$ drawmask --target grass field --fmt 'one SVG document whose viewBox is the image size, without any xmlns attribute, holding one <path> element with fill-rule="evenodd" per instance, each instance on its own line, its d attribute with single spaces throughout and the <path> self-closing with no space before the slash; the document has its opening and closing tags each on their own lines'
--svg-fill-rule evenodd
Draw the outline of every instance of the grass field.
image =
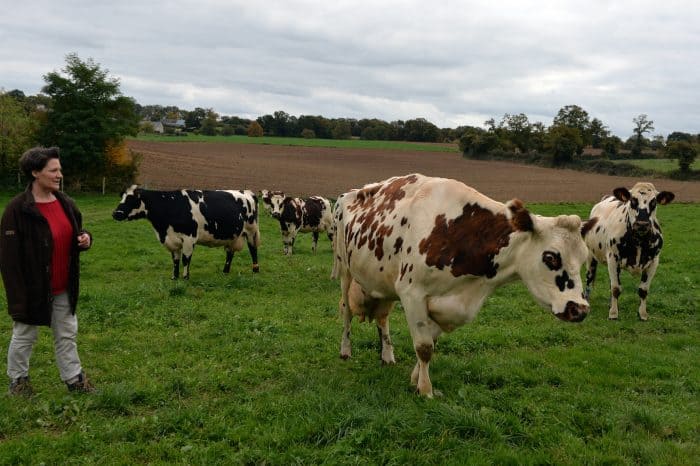
<svg viewBox="0 0 700 466">
<path fill-rule="evenodd" d="M 669 173 L 679 169 L 678 162 L 677 160 L 665 159 L 621 159 L 612 161 L 616 163 L 629 163 L 645 169 L 652 170 L 664 173 Z M 696 160 L 690 167 L 693 170 L 700 170 L 700 160 Z"/>
<path fill-rule="evenodd" d="M 151 134 L 140 134 L 137 139 L 143 141 L 166 142 L 202 142 L 248 144 L 281 145 L 311 147 L 345 148 L 358 149 L 402 150 L 439 152 L 458 152 L 457 144 L 418 143 L 401 141 L 386 141 L 351 139 L 346 140 L 284 137 L 252 137 L 235 135 L 231 136 L 208 136 L 191 134 L 187 136 L 170 136 Z"/>
<path fill-rule="evenodd" d="M 401 310 L 390 317 L 397 364 L 383 368 L 379 363 L 375 325 L 354 323 L 354 358 L 343 362 L 338 356 L 342 323 L 337 312 L 338 284 L 329 279 L 332 257 L 329 240 L 321 238 L 317 255 L 311 255 L 309 235 L 298 237 L 295 256 L 284 258 L 278 226 L 264 213 L 261 218 L 260 274 L 252 274 L 248 251 L 236 255 L 230 276 L 221 274 L 225 254 L 219 249 L 196 248 L 189 282 L 170 281 L 170 258 L 145 220 L 117 224 L 109 215 L 118 202 L 117 197 L 76 196 L 87 226 L 96 238 L 93 249 L 83 255 L 79 347 L 84 366 L 100 391 L 93 396 L 69 395 L 58 379 L 49 330 L 43 328 L 33 355 L 31 377 L 37 394 L 30 400 L 0 396 L 0 464 L 632 464 L 696 465 L 700 456 L 700 331 L 697 313 L 700 261 L 697 253 L 700 204 L 672 204 L 659 209 L 666 242 L 659 271 L 650 289 L 648 323 L 636 320 L 636 282 L 624 273 L 619 322 L 607 321 L 607 276 L 602 266 L 592 298 L 592 314 L 581 324 L 565 324 L 537 305 L 521 284 L 501 289 L 487 301 L 476 321 L 439 339 L 430 377 L 443 396 L 430 400 L 418 397 L 408 383 L 415 356 Z M 529 205 L 533 212 L 542 214 L 575 213 L 586 217 L 590 204 Z M 5 353 L 11 333 L 11 320 L 0 319 L 0 347 Z M 10 195 L 0 195 L 0 205 L 5 205 Z"/>
</svg>

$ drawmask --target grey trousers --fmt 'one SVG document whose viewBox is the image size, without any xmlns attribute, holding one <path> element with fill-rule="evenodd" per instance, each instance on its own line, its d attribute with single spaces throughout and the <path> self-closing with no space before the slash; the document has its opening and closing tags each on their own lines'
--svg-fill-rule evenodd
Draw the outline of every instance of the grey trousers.
<svg viewBox="0 0 700 466">
<path fill-rule="evenodd" d="M 61 379 L 65 382 L 73 382 L 82 371 L 80 360 L 78 355 L 76 339 L 78 330 L 77 316 L 71 313 L 67 292 L 54 297 L 51 321 L 51 328 L 53 333 L 55 356 Z M 38 334 L 38 326 L 14 322 L 12 336 L 8 350 L 7 363 L 7 374 L 11 380 L 29 375 L 29 362 Z"/>
</svg>

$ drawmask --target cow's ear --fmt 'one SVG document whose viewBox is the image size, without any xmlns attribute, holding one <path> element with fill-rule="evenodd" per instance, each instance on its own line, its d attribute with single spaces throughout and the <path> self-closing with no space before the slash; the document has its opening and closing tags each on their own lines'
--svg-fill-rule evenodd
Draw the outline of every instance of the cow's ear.
<svg viewBox="0 0 700 466">
<path fill-rule="evenodd" d="M 581 236 L 584 238 L 591 229 L 596 225 L 598 221 L 598 217 L 594 217 L 590 219 L 583 223 L 580 230 L 581 232 Z"/>
<path fill-rule="evenodd" d="M 622 202 L 628 202 L 631 197 L 631 195 L 627 188 L 623 187 L 618 187 L 613 190 L 613 193 L 614 197 Z"/>
<path fill-rule="evenodd" d="M 581 218 L 577 215 L 560 215 L 556 217 L 556 226 L 566 229 L 570 231 L 575 232 L 580 230 L 582 226 Z"/>
<path fill-rule="evenodd" d="M 533 221 L 529 211 L 525 207 L 522 201 L 518 199 L 513 199 L 506 204 L 511 213 L 510 223 L 516 231 L 534 231 Z"/>
<path fill-rule="evenodd" d="M 670 203 L 674 200 L 675 196 L 675 194 L 671 192 L 667 191 L 661 191 L 656 197 L 658 203 L 662 205 L 665 205 Z"/>
<path fill-rule="evenodd" d="M 292 198 L 291 196 L 285 196 L 283 202 L 289 202 L 293 199 Z"/>
</svg>

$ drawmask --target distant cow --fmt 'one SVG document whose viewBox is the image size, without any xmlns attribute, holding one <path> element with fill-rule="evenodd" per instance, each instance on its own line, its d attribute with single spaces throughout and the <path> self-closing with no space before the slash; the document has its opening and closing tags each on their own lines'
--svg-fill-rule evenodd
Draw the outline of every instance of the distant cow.
<svg viewBox="0 0 700 466">
<path fill-rule="evenodd" d="M 581 267 L 587 256 L 586 246 L 582 238 L 591 223 L 583 224 L 578 216 L 542 217 L 530 214 L 521 201 L 515 199 L 505 204 L 494 201 L 458 181 L 412 174 L 368 185 L 340 196 L 334 210 L 334 275 L 341 280 L 342 303 L 352 302 L 350 293 L 354 279 L 364 295 L 373 299 L 372 308 L 399 300 L 404 308 L 417 359 L 411 381 L 422 395 L 432 397 L 433 391 L 428 371 L 436 340 L 441 333 L 449 332 L 474 319 L 485 300 L 497 287 L 520 278 L 538 302 L 547 307 L 559 318 L 566 321 L 582 321 L 589 312 L 588 302 L 582 297 Z M 343 306 L 344 325 L 339 356 L 345 359 L 351 356 L 350 334 L 352 317 L 351 306 Z"/>
<path fill-rule="evenodd" d="M 229 273 L 232 259 L 235 251 L 240 251 L 246 241 L 252 258 L 254 272 L 259 272 L 257 249 L 261 243 L 258 222 L 257 198 L 251 190 L 198 190 L 154 191 L 141 188 L 134 184 L 123 193 L 120 203 L 112 214 L 114 219 L 119 221 L 145 218 L 149 220 L 156 233 L 158 240 L 171 252 L 173 263 L 173 279 L 178 279 L 180 260 L 182 259 L 184 279 L 188 279 L 191 258 L 195 244 L 200 244 L 211 247 L 224 247 L 226 251 L 226 261 L 222 272 Z"/>
<path fill-rule="evenodd" d="M 263 204 L 268 208 L 274 218 L 278 219 L 283 239 L 284 254 L 292 255 L 293 247 L 297 233 L 311 232 L 313 236 L 312 251 L 316 252 L 319 233 L 325 231 L 332 240 L 332 217 L 331 204 L 328 199 L 318 196 L 314 196 L 305 199 L 289 197 L 280 191 L 263 191 Z"/>
<path fill-rule="evenodd" d="M 262 202 L 265 209 L 269 214 L 272 214 L 272 195 L 276 195 L 284 197 L 284 193 L 281 191 L 272 191 L 264 189 L 260 191 L 261 197 Z"/>
<path fill-rule="evenodd" d="M 649 288 L 659 263 L 659 256 L 663 243 L 662 233 L 656 218 L 656 206 L 671 203 L 675 196 L 672 192 L 664 191 L 658 192 L 652 183 L 637 183 L 631 190 L 621 187 L 614 189 L 612 196 L 606 196 L 592 208 L 591 215 L 599 218 L 598 225 L 586 236 L 586 243 L 590 251 L 586 277 L 586 299 L 595 280 L 598 262 L 607 263 L 610 278 L 611 294 L 609 314 L 608 318 L 614 320 L 618 318 L 618 299 L 621 293 L 620 271 L 623 267 L 633 274 L 642 274 L 638 292 L 641 301 L 638 311 L 638 317 L 644 321 L 648 319 L 646 300 Z"/>
</svg>

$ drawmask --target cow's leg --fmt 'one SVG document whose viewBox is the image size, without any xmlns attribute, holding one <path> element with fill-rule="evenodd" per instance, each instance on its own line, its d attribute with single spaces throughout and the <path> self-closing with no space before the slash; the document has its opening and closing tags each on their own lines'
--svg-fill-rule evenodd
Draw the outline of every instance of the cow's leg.
<svg viewBox="0 0 700 466">
<path fill-rule="evenodd" d="M 343 331 L 341 339 L 340 356 L 343 359 L 348 359 L 351 355 L 351 331 L 352 313 L 349 304 L 349 290 L 352 279 L 350 275 L 347 271 L 343 271 L 340 275 L 340 280 L 342 300 L 340 309 L 343 320 Z"/>
<path fill-rule="evenodd" d="M 425 296 L 420 296 L 413 293 L 403 293 L 401 296 L 401 301 L 404 308 L 409 329 L 410 330 L 417 358 L 417 363 L 411 375 L 411 383 L 417 386 L 417 389 L 420 394 L 429 398 L 433 398 L 433 390 L 429 375 L 429 364 L 431 360 L 434 349 L 434 341 L 441 332 L 435 323 L 429 318 L 427 304 Z"/>
<path fill-rule="evenodd" d="M 287 232 L 283 232 L 283 236 L 284 252 L 285 255 L 292 255 L 293 253 L 294 236 L 292 232 L 290 231 L 285 231 Z"/>
<path fill-rule="evenodd" d="M 312 252 L 315 253 L 316 253 L 318 240 L 319 236 L 319 232 L 317 231 L 313 231 L 312 234 L 313 239 L 312 240 Z"/>
<path fill-rule="evenodd" d="M 659 263 L 659 257 L 657 256 L 652 262 L 647 269 L 645 269 L 642 273 L 640 284 L 638 290 L 638 294 L 640 298 L 640 305 L 638 311 L 638 316 L 640 320 L 644 321 L 648 320 L 648 316 L 646 306 L 646 302 L 649 289 Z"/>
<path fill-rule="evenodd" d="M 592 255 L 587 259 L 586 280 L 586 285 L 584 293 L 584 299 L 588 300 L 589 298 L 592 287 L 595 281 L 597 269 L 598 262 Z"/>
<path fill-rule="evenodd" d="M 608 261 L 607 263 L 611 287 L 610 285 L 611 292 L 609 313 L 608 320 L 618 320 L 618 301 L 620 294 L 621 296 L 622 288 L 620 282 L 620 268 L 619 264 L 612 254 L 608 257 Z"/>
<path fill-rule="evenodd" d="M 377 317 L 377 326 L 381 347 L 380 354 L 381 360 L 383 364 L 394 364 L 395 360 L 392 343 L 389 331 L 389 322 L 388 315 Z"/>
<path fill-rule="evenodd" d="M 234 252 L 230 247 L 226 246 L 225 249 L 226 253 L 226 257 L 225 264 L 223 269 L 223 273 L 227 275 L 230 271 L 232 260 L 234 256 Z"/>
<path fill-rule="evenodd" d="M 171 251 L 171 255 L 173 264 L 173 270 L 171 280 L 175 280 L 179 278 L 179 269 L 182 252 L 181 250 L 176 250 L 178 251 Z"/>
<path fill-rule="evenodd" d="M 190 265 L 194 247 L 194 241 L 186 241 L 183 243 L 182 252 L 183 278 L 183 279 L 188 280 L 190 275 Z"/>
<path fill-rule="evenodd" d="M 252 270 L 255 274 L 259 272 L 258 256 L 257 243 L 257 238 L 253 237 L 252 239 L 250 236 L 246 235 L 247 243 L 249 252 L 251 256 L 252 262 Z"/>
</svg>

